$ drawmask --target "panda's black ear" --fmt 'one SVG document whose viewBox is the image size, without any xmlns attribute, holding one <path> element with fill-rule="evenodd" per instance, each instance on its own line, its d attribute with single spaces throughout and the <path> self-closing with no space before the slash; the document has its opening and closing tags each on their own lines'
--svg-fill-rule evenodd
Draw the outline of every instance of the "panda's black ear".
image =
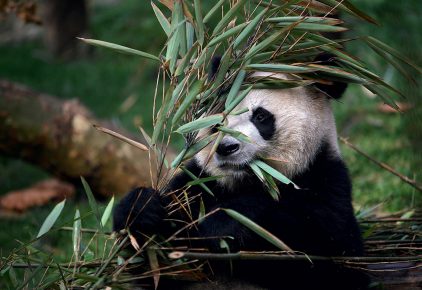
<svg viewBox="0 0 422 290">
<path fill-rule="evenodd" d="M 330 84 L 315 83 L 315 87 L 327 94 L 329 96 L 335 99 L 339 99 L 343 94 L 345 91 L 347 87 L 347 83 L 343 82 L 334 81 Z M 314 61 L 317 64 L 335 66 L 339 66 L 336 62 L 336 56 L 332 54 L 328 53 L 322 53 L 317 56 Z"/>
<path fill-rule="evenodd" d="M 211 80 L 213 79 L 218 71 L 220 64 L 221 60 L 221 56 L 214 56 L 211 60 L 211 62 L 208 74 L 208 79 Z"/>
</svg>

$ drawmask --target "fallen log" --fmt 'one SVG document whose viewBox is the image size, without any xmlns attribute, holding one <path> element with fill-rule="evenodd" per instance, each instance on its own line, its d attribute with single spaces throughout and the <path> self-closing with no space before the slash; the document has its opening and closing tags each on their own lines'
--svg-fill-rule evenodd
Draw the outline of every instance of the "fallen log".
<svg viewBox="0 0 422 290">
<path fill-rule="evenodd" d="M 108 122 L 96 119 L 92 113 L 76 99 L 70 100 L 61 100 L 52 96 L 34 91 L 24 86 L 5 80 L 0 80 L 0 154 L 22 159 L 40 167 L 55 176 L 80 185 L 80 176 L 84 176 L 92 188 L 93 192 L 98 195 L 107 196 L 114 194 L 121 194 L 136 186 L 151 186 L 154 175 L 156 171 L 154 166 L 150 167 L 148 151 L 143 151 L 95 129 L 93 125 L 98 125 L 112 130 L 134 139 L 141 143 L 146 144 L 145 140 L 140 137 L 135 138 L 123 130 Z"/>
</svg>

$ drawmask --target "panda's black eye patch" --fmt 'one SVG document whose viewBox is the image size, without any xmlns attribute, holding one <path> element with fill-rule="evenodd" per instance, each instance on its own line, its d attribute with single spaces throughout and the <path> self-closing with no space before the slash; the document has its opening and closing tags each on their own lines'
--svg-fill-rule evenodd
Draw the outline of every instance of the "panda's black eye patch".
<svg viewBox="0 0 422 290">
<path fill-rule="evenodd" d="M 263 139 L 268 140 L 272 138 L 275 132 L 275 118 L 273 114 L 267 110 L 261 107 L 259 107 L 254 110 L 250 119 L 250 120 L 255 126 L 258 130 Z"/>
<path fill-rule="evenodd" d="M 210 131 L 212 134 L 218 132 L 217 125 L 215 125 L 211 127 L 210 130 Z"/>
</svg>

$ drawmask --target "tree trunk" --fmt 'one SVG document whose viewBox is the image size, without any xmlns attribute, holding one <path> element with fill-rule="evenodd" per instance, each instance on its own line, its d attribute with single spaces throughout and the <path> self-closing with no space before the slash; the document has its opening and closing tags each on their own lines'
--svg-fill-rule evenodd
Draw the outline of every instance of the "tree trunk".
<svg viewBox="0 0 422 290">
<path fill-rule="evenodd" d="M 86 55 L 87 51 L 87 46 L 81 43 L 76 37 L 86 37 L 88 29 L 88 14 L 85 0 L 44 0 L 40 2 L 42 22 L 45 30 L 44 35 L 44 40 L 47 48 L 54 56 L 68 59 L 80 56 Z"/>
<path fill-rule="evenodd" d="M 94 193 L 105 196 L 124 193 L 136 186 L 151 186 L 151 180 L 148 151 L 143 151 L 95 129 L 93 124 L 102 126 L 130 137 L 127 133 L 106 122 L 95 119 L 88 109 L 75 100 L 63 101 L 48 95 L 35 92 L 23 86 L 4 80 L 0 80 L 0 154 L 16 157 L 39 166 L 57 177 L 79 184 L 79 176 L 84 176 L 92 188 Z M 156 174 L 156 166 L 152 166 L 152 175 Z M 145 144 L 143 139 L 138 142 Z"/>
</svg>

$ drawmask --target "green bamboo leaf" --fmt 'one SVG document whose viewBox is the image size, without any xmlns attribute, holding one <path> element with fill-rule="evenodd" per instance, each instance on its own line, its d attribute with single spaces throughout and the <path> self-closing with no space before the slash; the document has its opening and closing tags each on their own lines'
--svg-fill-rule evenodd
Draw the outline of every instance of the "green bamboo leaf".
<svg viewBox="0 0 422 290">
<path fill-rule="evenodd" d="M 240 70 L 235 79 L 236 80 L 234 80 L 226 99 L 225 106 L 226 106 L 232 102 L 239 92 L 239 91 L 244 80 L 246 75 L 246 71 L 244 70 Z"/>
<path fill-rule="evenodd" d="M 280 195 L 279 189 L 278 188 L 272 176 L 265 172 L 263 172 L 264 177 L 266 186 L 267 186 L 268 191 L 271 196 L 275 201 L 279 201 Z"/>
<path fill-rule="evenodd" d="M 197 25 L 196 36 L 198 40 L 200 46 L 202 46 L 204 42 L 204 32 L 205 30 L 204 25 L 204 21 L 202 15 L 201 1 L 199 0 L 194 0 L 195 18 L 196 23 Z"/>
<path fill-rule="evenodd" d="M 208 189 L 210 188 L 203 183 L 206 181 L 199 181 L 200 179 L 185 167 L 183 166 L 181 166 L 182 171 L 184 171 L 189 177 L 193 179 L 191 184 L 188 183 L 188 185 L 194 185 L 198 184 L 201 188 L 202 188 L 208 193 L 212 196 L 214 196 L 214 195 L 210 189 Z"/>
<path fill-rule="evenodd" d="M 194 28 L 192 24 L 188 22 L 186 22 L 186 41 L 187 51 L 189 51 L 192 47 L 194 42 L 195 32 Z M 184 55 L 181 56 L 184 57 Z"/>
<path fill-rule="evenodd" d="M 338 10 L 346 12 L 355 16 L 359 18 L 374 24 L 378 23 L 371 17 L 362 11 L 358 9 L 348 1 L 346 0 L 339 1 L 335 0 L 320 0 L 320 2 L 321 2 L 332 7 L 334 7 Z"/>
<path fill-rule="evenodd" d="M 267 164 L 260 160 L 254 160 L 256 161 L 252 162 L 265 172 L 267 173 L 276 179 L 285 184 L 289 184 L 293 182 L 277 170 L 273 168 Z"/>
<path fill-rule="evenodd" d="M 234 15 L 238 12 L 238 10 L 242 8 L 243 6 L 247 1 L 248 0 L 240 0 L 232 7 L 231 7 L 219 22 L 214 29 L 213 33 L 211 34 L 215 35 L 217 34 L 226 27 L 229 22 L 233 19 L 234 19 Z"/>
<path fill-rule="evenodd" d="M 202 50 L 193 66 L 194 69 L 199 69 L 204 63 L 208 63 L 207 62 L 211 56 L 212 53 L 211 52 L 212 50 L 208 47 L 207 47 Z"/>
<path fill-rule="evenodd" d="M 303 87 L 308 86 L 314 83 L 315 83 L 315 81 L 309 80 L 288 80 L 274 79 L 270 79 L 268 76 L 267 78 L 259 80 L 259 82 L 253 84 L 254 89 L 286 89 L 298 87 Z M 247 85 L 249 84 L 245 84 L 245 88 Z"/>
<path fill-rule="evenodd" d="M 114 196 L 113 196 L 108 204 L 105 209 L 101 218 L 101 223 L 103 227 L 104 227 L 109 219 L 110 215 L 111 215 L 114 203 Z"/>
<path fill-rule="evenodd" d="M 252 170 L 257 177 L 263 182 L 265 182 L 265 178 L 263 173 L 261 169 L 254 163 L 249 163 L 249 165 Z"/>
<path fill-rule="evenodd" d="M 230 115 L 239 115 L 249 111 L 249 109 L 247 108 L 244 108 L 234 111 L 231 112 Z"/>
<path fill-rule="evenodd" d="M 99 209 L 94 196 L 91 189 L 89 185 L 84 178 L 84 177 L 81 176 L 81 180 L 86 194 L 88 198 L 88 201 L 92 211 L 93 212 L 97 222 L 98 227 L 101 229 L 102 229 L 102 227 Z"/>
<path fill-rule="evenodd" d="M 258 53 L 262 51 L 272 44 L 280 39 L 286 32 L 290 28 L 294 27 L 294 25 L 292 25 L 288 27 L 280 30 L 274 33 L 268 37 L 251 48 L 249 50 L 246 54 L 243 60 L 247 60 L 254 56 Z"/>
<path fill-rule="evenodd" d="M 348 29 L 344 27 L 338 26 L 333 26 L 324 24 L 312 23 L 297 23 L 293 29 L 295 30 L 304 31 L 328 32 L 340 32 L 347 31 Z M 275 25 L 278 27 L 283 27 L 294 24 L 295 23 L 291 23 L 287 22 L 288 23 L 281 23 Z"/>
<path fill-rule="evenodd" d="M 368 83 L 368 80 L 356 75 L 338 68 L 339 67 L 335 67 L 324 65 L 325 66 L 319 65 L 311 64 L 308 66 L 314 67 L 318 69 L 318 76 L 322 76 L 322 79 L 327 80 L 342 81 L 361 84 L 365 84 Z"/>
<path fill-rule="evenodd" d="M 228 134 L 241 141 L 248 143 L 252 143 L 252 140 L 246 135 L 240 132 L 223 126 L 219 126 L 217 129 L 222 132 Z"/>
<path fill-rule="evenodd" d="M 66 200 L 64 198 L 64 200 L 56 205 L 44 221 L 37 235 L 37 239 L 38 238 L 45 234 L 50 230 L 57 220 L 61 213 L 64 207 L 65 203 Z"/>
<path fill-rule="evenodd" d="M 268 192 L 275 201 L 279 201 L 279 196 L 280 194 L 278 188 L 273 179 L 271 176 L 267 174 L 258 167 L 255 162 L 249 163 L 250 167 L 254 173 L 265 185 L 268 190 Z"/>
<path fill-rule="evenodd" d="M 175 72 L 174 71 L 182 39 L 184 39 L 186 35 L 182 36 L 182 34 L 184 31 L 184 22 L 185 22 L 183 13 L 183 9 L 182 5 L 180 1 L 175 1 L 172 13 L 171 28 L 171 36 L 169 37 L 167 49 L 166 54 L 166 59 L 169 63 L 169 68 L 171 73 Z"/>
<path fill-rule="evenodd" d="M 241 24 L 229 29 L 216 37 L 212 38 L 212 39 L 208 44 L 210 47 L 215 45 L 227 39 L 237 33 L 241 31 L 247 24 L 248 23 L 243 23 Z"/>
<path fill-rule="evenodd" d="M 187 149 L 188 148 L 186 148 L 182 149 L 179 153 L 175 158 L 171 164 L 172 169 L 173 168 L 176 168 L 182 161 L 185 155 L 186 155 Z"/>
<path fill-rule="evenodd" d="M 154 286 L 155 289 L 157 289 L 160 277 L 160 268 L 158 260 L 157 252 L 158 251 L 154 249 L 149 247 L 146 251 L 147 253 L 148 259 L 152 274 L 153 278 Z"/>
<path fill-rule="evenodd" d="M 198 185 L 202 183 L 213 181 L 217 180 L 223 177 L 224 176 L 221 175 L 217 176 L 211 176 L 203 178 L 196 178 L 195 180 L 191 181 L 188 182 L 187 185 L 194 186 L 194 185 Z"/>
<path fill-rule="evenodd" d="M 215 114 L 217 115 L 213 115 L 200 118 L 193 121 L 185 124 L 180 127 L 176 130 L 176 132 L 181 134 L 185 134 L 203 129 L 222 122 L 223 120 L 223 115 L 221 114 Z"/>
<path fill-rule="evenodd" d="M 192 58 L 195 58 L 199 44 L 198 42 L 195 42 L 187 53 L 182 59 L 177 67 L 175 72 L 175 76 L 177 76 L 181 75 L 187 66 L 189 65 Z"/>
<path fill-rule="evenodd" d="M 170 96 L 172 96 L 176 90 L 177 88 L 173 91 L 173 86 L 170 86 L 166 92 L 166 94 L 164 98 L 163 105 L 158 113 L 158 114 L 151 139 L 151 144 L 154 145 L 157 143 L 158 138 L 162 132 L 163 130 L 164 124 L 167 123 L 169 110 L 174 106 L 174 101 L 172 97 L 172 101 L 169 101 Z M 180 85 L 180 90 L 182 89 L 182 85 Z"/>
<path fill-rule="evenodd" d="M 238 212 L 231 209 L 228 209 L 224 208 L 221 210 L 223 210 L 231 217 L 260 236 L 278 248 L 284 251 L 292 252 L 294 251 L 278 238 L 262 227 L 247 217 Z"/>
<path fill-rule="evenodd" d="M 81 220 L 80 213 L 78 209 L 77 208 L 75 214 L 74 218 L 72 234 L 73 248 L 74 255 L 76 263 L 77 262 L 78 262 L 80 258 L 80 249 L 82 233 L 81 230 L 82 225 L 81 224 Z"/>
<path fill-rule="evenodd" d="M 116 44 L 103 41 L 99 40 L 91 39 L 78 38 L 86 43 L 97 46 L 109 48 L 121 53 L 140 56 L 143 57 L 154 60 L 159 61 L 161 60 L 157 57 L 151 54 L 137 50 L 123 46 Z"/>
<path fill-rule="evenodd" d="M 183 101 L 177 110 L 172 120 L 172 124 L 176 124 L 185 112 L 195 99 L 197 95 L 201 92 L 204 81 L 202 80 L 197 80 L 192 86 L 189 93 Z"/>
<path fill-rule="evenodd" d="M 231 47 L 229 47 L 227 51 L 223 54 L 222 59 L 221 57 L 219 68 L 217 74 L 213 83 L 213 88 L 217 88 L 222 84 L 225 79 L 225 77 L 230 66 L 231 62 L 232 50 L 234 49 Z"/>
<path fill-rule="evenodd" d="M 250 36 L 260 21 L 263 16 L 267 13 L 267 9 L 265 9 L 259 13 L 245 28 L 237 37 L 233 43 L 233 45 L 234 49 L 238 48 L 241 43 Z"/>
<path fill-rule="evenodd" d="M 249 86 L 249 87 L 242 91 L 231 103 L 227 105 L 224 111 L 224 114 L 228 115 L 244 98 L 248 95 L 251 90 L 252 90 L 253 86 Z"/>
<path fill-rule="evenodd" d="M 274 64 L 268 63 L 266 64 L 251 64 L 246 66 L 245 69 L 248 70 L 266 71 L 270 72 L 285 73 L 300 73 L 313 72 L 318 70 L 318 68 L 312 67 L 308 67 L 292 65 L 280 64 Z"/>
<path fill-rule="evenodd" d="M 221 8 L 221 7 L 224 3 L 227 0 L 219 0 L 210 10 L 205 16 L 203 20 L 203 23 L 206 24 L 217 10 Z"/>
<path fill-rule="evenodd" d="M 203 149 L 213 141 L 215 140 L 215 134 L 212 134 L 202 139 L 191 146 L 188 149 L 185 155 L 183 160 L 186 160 L 191 158 L 197 154 L 197 153 Z"/>
<path fill-rule="evenodd" d="M 383 51 L 405 63 L 417 70 L 420 74 L 422 72 L 422 68 L 413 63 L 410 59 L 407 58 L 401 53 L 395 49 L 380 41 L 372 37 L 365 37 L 364 39 L 369 46 L 376 52 Z"/>
<path fill-rule="evenodd" d="M 155 14 L 162 28 L 168 37 L 171 33 L 171 26 L 168 20 L 157 6 L 151 1 L 151 4 Z"/>
<path fill-rule="evenodd" d="M 355 71 L 357 75 L 360 75 L 381 86 L 383 86 L 395 92 L 401 96 L 404 97 L 404 95 L 399 91 L 395 88 L 384 81 L 378 76 L 377 75 L 362 67 L 343 59 L 338 59 L 339 62 L 346 64 L 346 66 Z M 383 56 L 387 57 L 386 55 Z"/>
<path fill-rule="evenodd" d="M 343 23 L 343 21 L 339 19 L 335 18 L 325 17 L 319 17 L 299 16 L 285 16 L 281 17 L 273 17 L 269 18 L 265 21 L 275 23 L 290 23 L 290 24 L 295 22 L 310 23 L 317 23 L 329 25 L 337 25 Z"/>
<path fill-rule="evenodd" d="M 367 89 L 378 96 L 386 103 L 398 111 L 400 111 L 400 109 L 397 105 L 392 97 L 376 85 L 370 84 L 364 85 Z"/>
</svg>

